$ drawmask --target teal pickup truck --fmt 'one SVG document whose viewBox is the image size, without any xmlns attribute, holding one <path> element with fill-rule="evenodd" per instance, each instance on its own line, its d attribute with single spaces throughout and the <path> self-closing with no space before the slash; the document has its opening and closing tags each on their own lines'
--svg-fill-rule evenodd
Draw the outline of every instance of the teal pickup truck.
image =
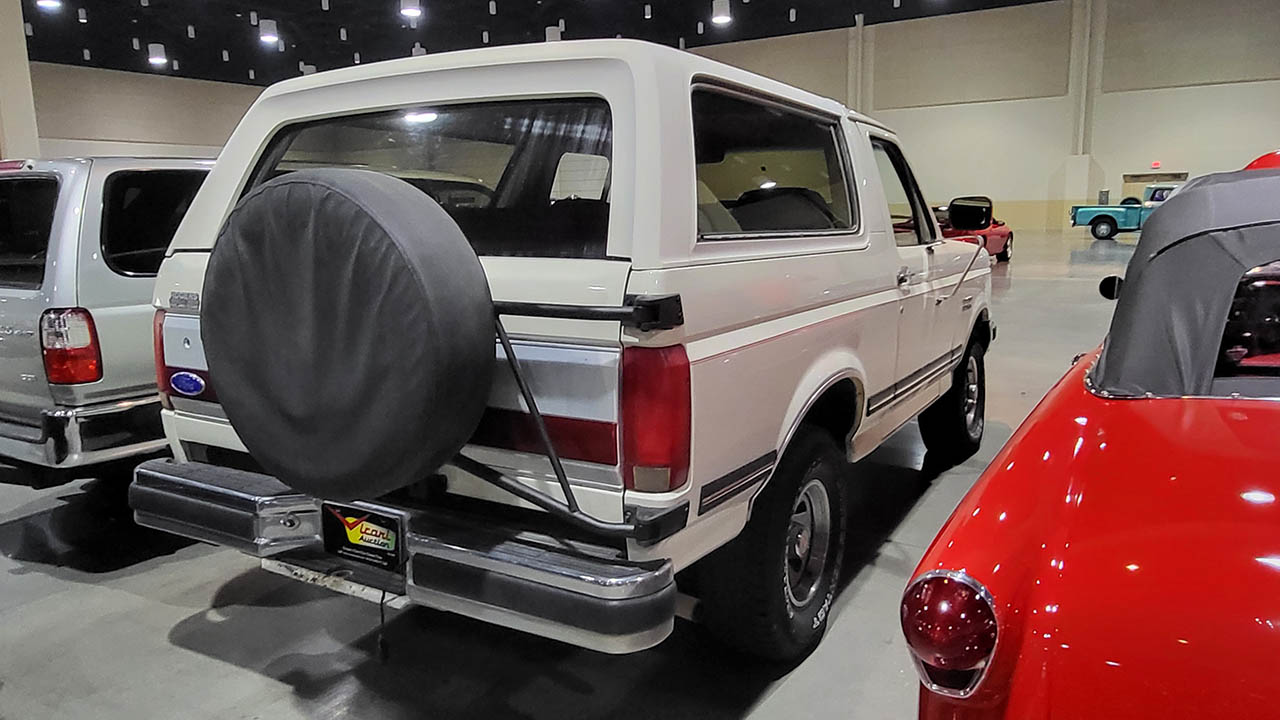
<svg viewBox="0 0 1280 720">
<path fill-rule="evenodd" d="M 1112 238 L 1119 232 L 1139 230 L 1151 214 L 1167 199 L 1174 193 L 1179 186 L 1172 184 L 1154 184 L 1146 186 L 1141 202 L 1134 197 L 1119 205 L 1095 205 L 1073 206 L 1069 215 L 1073 226 L 1089 225 L 1093 237 L 1104 240 Z"/>
</svg>

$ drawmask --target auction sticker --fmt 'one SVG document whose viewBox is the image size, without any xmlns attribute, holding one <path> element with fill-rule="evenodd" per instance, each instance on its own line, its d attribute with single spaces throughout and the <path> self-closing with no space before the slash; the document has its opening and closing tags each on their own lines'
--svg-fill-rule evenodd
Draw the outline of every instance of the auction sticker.
<svg viewBox="0 0 1280 720">
<path fill-rule="evenodd" d="M 398 517 L 370 511 L 362 508 L 323 503 L 322 526 L 325 551 L 332 554 L 389 570 L 399 571 L 400 565 L 402 538 L 401 522 Z"/>
</svg>

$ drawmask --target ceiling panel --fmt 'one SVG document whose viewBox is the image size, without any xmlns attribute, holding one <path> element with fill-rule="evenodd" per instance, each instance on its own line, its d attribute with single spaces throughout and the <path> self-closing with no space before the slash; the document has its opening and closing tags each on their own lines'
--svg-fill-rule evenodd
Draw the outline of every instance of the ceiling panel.
<svg viewBox="0 0 1280 720">
<path fill-rule="evenodd" d="M 31 60 L 263 85 L 301 74 L 304 66 L 323 70 L 411 55 L 416 46 L 430 53 L 485 46 L 545 41 L 547 26 L 563 27 L 563 39 L 623 36 L 686 47 L 852 26 L 856 13 L 863 13 L 867 24 L 1022 4 L 1028 0 L 730 0 L 732 22 L 724 26 L 710 23 L 712 0 L 681 2 L 657 0 L 435 0 L 419 0 L 423 15 L 414 21 L 400 13 L 402 0 L 166 0 L 22 0 Z M 280 43 L 262 43 L 259 20 L 276 21 Z M 157 66 L 148 62 L 148 44 L 162 43 L 166 62 Z"/>
</svg>

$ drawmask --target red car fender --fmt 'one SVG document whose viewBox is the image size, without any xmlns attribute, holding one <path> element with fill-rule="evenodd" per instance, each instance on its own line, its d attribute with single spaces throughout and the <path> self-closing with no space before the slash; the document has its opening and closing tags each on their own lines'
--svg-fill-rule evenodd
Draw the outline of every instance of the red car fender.
<svg viewBox="0 0 1280 720">
<path fill-rule="evenodd" d="M 996 600 L 997 646 L 987 675 L 973 696 L 960 702 L 921 690 L 920 719 L 925 720 L 989 720 L 993 718 L 1034 718 L 1045 706 L 1043 697 L 1045 663 L 1038 661 L 1043 641 L 1052 641 L 1037 629 L 1045 609 L 1033 606 L 1042 584 L 1051 582 L 1058 573 L 1053 551 L 1067 543 L 1065 525 L 1058 519 L 1077 499 L 1067 465 L 1088 429 L 1054 407 L 1077 403 L 1088 368 L 1096 357 L 1097 351 L 1084 356 L 1045 396 L 960 503 L 928 549 L 912 578 L 933 569 L 962 570 L 986 587 Z M 1027 484 L 1052 484 L 1029 493 Z M 1046 497 L 1065 498 L 1060 502 L 1044 502 Z M 1016 686 L 1019 694 L 1010 696 L 1010 688 Z M 1029 549 L 1011 553 L 1011 548 Z"/>
</svg>

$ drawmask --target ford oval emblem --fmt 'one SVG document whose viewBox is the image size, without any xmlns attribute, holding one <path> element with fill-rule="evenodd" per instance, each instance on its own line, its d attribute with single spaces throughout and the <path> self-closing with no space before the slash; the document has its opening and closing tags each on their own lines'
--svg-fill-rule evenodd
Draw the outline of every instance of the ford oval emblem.
<svg viewBox="0 0 1280 720">
<path fill-rule="evenodd" d="M 197 396 L 204 392 L 206 385 L 205 381 L 196 374 L 188 372 L 177 372 L 170 376 L 170 385 L 178 393 L 188 396 Z"/>
</svg>

